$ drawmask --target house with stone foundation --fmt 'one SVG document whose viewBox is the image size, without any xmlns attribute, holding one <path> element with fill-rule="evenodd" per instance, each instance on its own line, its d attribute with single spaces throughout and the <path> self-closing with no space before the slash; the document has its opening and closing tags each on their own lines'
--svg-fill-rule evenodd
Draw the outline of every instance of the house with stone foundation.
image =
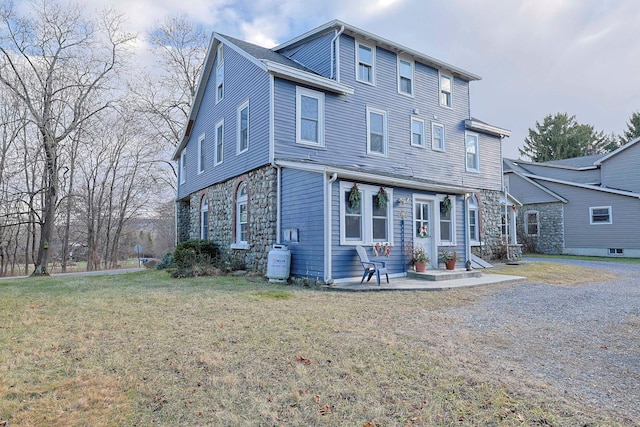
<svg viewBox="0 0 640 427">
<path fill-rule="evenodd" d="M 525 251 L 552 254 L 623 257 L 640 257 L 640 229 L 637 225 L 640 215 L 640 171 L 637 166 L 640 161 L 640 138 L 636 138 L 613 152 L 539 163 L 504 159 L 505 182 L 510 194 L 523 205 L 518 210 L 516 222 L 518 239 Z"/>
<path fill-rule="evenodd" d="M 275 243 L 285 244 L 291 253 L 291 275 L 325 282 L 342 281 L 361 276 L 362 270 L 354 247 L 365 246 L 371 259 L 385 261 L 391 276 L 404 276 L 410 266 L 410 251 L 416 244 L 424 247 L 430 258 L 430 268 L 438 268 L 438 251 L 445 249 L 458 252 L 458 265 L 463 267 L 473 252 L 488 259 L 502 252 L 507 241 L 504 208 L 512 203 L 503 190 L 501 142 L 511 132 L 472 117 L 470 109 L 470 84 L 480 80 L 479 76 L 340 21 L 335 20 L 270 49 L 214 32 L 188 123 L 174 157 L 179 166 L 177 205 L 177 233 L 179 241 L 199 238 L 215 240 L 231 263 L 264 273 L 269 251 Z"/>
</svg>

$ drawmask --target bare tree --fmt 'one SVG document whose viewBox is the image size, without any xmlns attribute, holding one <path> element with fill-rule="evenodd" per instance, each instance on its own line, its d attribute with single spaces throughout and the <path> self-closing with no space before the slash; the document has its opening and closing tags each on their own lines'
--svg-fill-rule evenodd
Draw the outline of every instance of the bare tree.
<svg viewBox="0 0 640 427">
<path fill-rule="evenodd" d="M 0 5 L 0 82 L 23 103 L 33 124 L 38 129 L 40 145 L 43 151 L 45 160 L 45 171 L 43 175 L 43 200 L 39 221 L 40 241 L 33 275 L 48 274 L 49 247 L 53 232 L 59 194 L 60 146 L 84 122 L 112 104 L 106 94 L 110 80 L 115 78 L 129 44 L 135 37 L 120 30 L 121 17 L 111 12 L 105 12 L 99 21 L 93 21 L 84 16 L 79 5 L 63 6 L 53 0 L 43 0 L 31 3 L 31 13 L 26 16 L 18 15 L 11 2 L 4 0 Z"/>
</svg>

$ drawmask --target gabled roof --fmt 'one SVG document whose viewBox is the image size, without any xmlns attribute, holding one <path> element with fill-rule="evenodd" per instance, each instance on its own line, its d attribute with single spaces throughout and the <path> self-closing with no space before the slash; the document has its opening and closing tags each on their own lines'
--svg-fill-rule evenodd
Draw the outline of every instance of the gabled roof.
<svg viewBox="0 0 640 427">
<path fill-rule="evenodd" d="M 639 142 L 640 142 L 640 137 L 637 138 L 632 140 L 620 147 L 614 151 L 604 156 L 596 162 L 594 164 L 599 165 L 603 162 L 615 156 Z"/>
<path fill-rule="evenodd" d="M 273 51 L 278 52 L 308 41 L 335 30 L 342 31 L 346 34 L 363 41 L 370 41 L 378 46 L 401 55 L 409 56 L 419 62 L 437 69 L 441 70 L 468 81 L 480 80 L 481 77 L 462 69 L 441 61 L 422 53 L 407 47 L 401 45 L 338 20 L 333 20 L 273 48 Z"/>
<path fill-rule="evenodd" d="M 640 199 L 640 193 L 613 189 L 606 187 L 602 187 L 594 185 L 589 184 L 585 184 L 567 181 L 538 175 L 530 174 L 520 174 L 523 176 L 530 179 L 538 181 L 545 181 L 569 186 L 601 192 L 619 195 L 636 198 Z"/>
<path fill-rule="evenodd" d="M 607 155 L 607 153 L 601 153 L 592 155 L 576 157 L 572 158 L 557 160 L 553 160 L 545 162 L 537 163 L 538 165 L 549 166 L 555 166 L 562 167 L 570 169 L 591 169 L 595 168 L 595 162 L 601 159 Z"/>
<path fill-rule="evenodd" d="M 507 159 L 503 159 L 503 167 L 504 173 L 511 173 L 519 177 L 533 186 L 548 194 L 555 199 L 564 203 L 568 203 L 568 200 L 538 183 L 534 180 L 537 176 L 530 174 L 524 169 L 520 168 L 515 162 Z"/>
</svg>

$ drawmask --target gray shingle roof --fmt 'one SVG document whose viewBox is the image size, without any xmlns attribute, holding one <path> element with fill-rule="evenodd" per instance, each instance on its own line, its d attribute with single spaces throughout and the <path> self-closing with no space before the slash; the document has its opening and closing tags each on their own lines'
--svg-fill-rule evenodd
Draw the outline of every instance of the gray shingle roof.
<svg viewBox="0 0 640 427">
<path fill-rule="evenodd" d="M 610 153 L 602 153 L 593 155 L 577 157 L 559 160 L 555 160 L 539 163 L 542 165 L 550 165 L 570 167 L 574 168 L 578 168 L 594 166 L 594 163 L 603 157 Z"/>
</svg>

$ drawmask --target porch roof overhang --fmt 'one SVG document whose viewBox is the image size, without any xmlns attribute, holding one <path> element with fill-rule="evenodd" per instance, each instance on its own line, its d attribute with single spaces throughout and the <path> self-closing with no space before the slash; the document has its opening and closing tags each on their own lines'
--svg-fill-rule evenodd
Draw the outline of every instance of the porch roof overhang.
<svg viewBox="0 0 640 427">
<path fill-rule="evenodd" d="M 451 194 L 468 194 L 478 192 L 477 188 L 453 185 L 446 183 L 410 176 L 379 171 L 373 172 L 366 169 L 353 166 L 318 164 L 312 161 L 306 161 L 282 159 L 277 159 L 273 162 L 276 166 L 320 173 L 335 174 L 338 178 L 384 184 L 389 186 L 409 188 L 417 190 L 430 191 Z"/>
</svg>

